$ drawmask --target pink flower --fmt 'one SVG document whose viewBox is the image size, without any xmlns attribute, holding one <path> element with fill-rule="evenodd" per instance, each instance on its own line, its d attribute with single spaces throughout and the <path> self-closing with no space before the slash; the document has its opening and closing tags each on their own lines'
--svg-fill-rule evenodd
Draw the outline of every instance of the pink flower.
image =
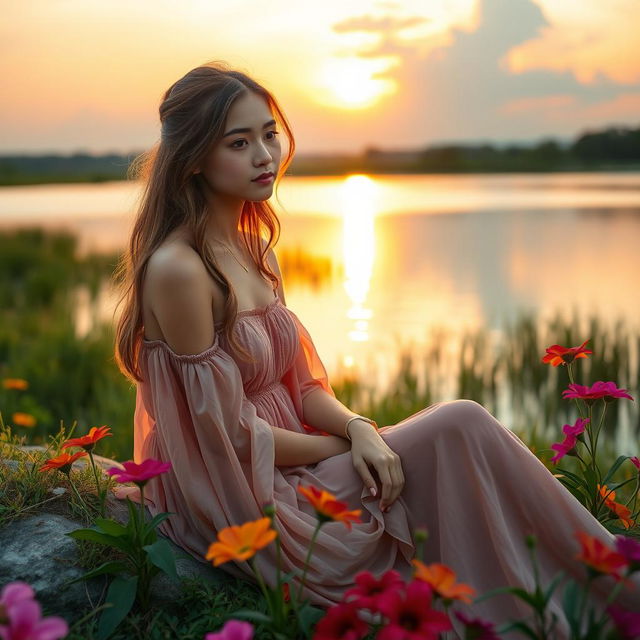
<svg viewBox="0 0 640 640">
<path fill-rule="evenodd" d="M 403 587 L 404 583 L 399 573 L 394 570 L 388 570 L 380 579 L 376 579 L 370 572 L 364 571 L 357 574 L 355 580 L 356 586 L 348 590 L 344 593 L 343 598 L 346 602 L 350 596 L 357 596 L 353 600 L 359 608 L 365 608 L 374 612 L 378 612 L 378 599 L 386 593 Z"/>
<path fill-rule="evenodd" d="M 407 585 L 403 593 L 399 590 L 389 592 L 379 599 L 379 609 L 388 619 L 388 624 L 377 634 L 377 640 L 406 640 L 413 639 L 436 640 L 442 631 L 450 630 L 452 626 L 450 621 L 446 614 L 431 608 L 432 600 L 432 589 L 427 583 L 421 580 L 414 580 Z"/>
<path fill-rule="evenodd" d="M 455 612 L 456 617 L 465 625 L 465 639 L 472 640 L 500 640 L 500 637 L 496 633 L 494 624 L 490 622 L 477 618 L 473 619 L 461 612 Z"/>
<path fill-rule="evenodd" d="M 640 613 L 634 613 L 623 609 L 618 605 L 612 605 L 607 608 L 607 612 L 613 621 L 620 638 L 627 640 L 632 640 L 640 638 Z"/>
<path fill-rule="evenodd" d="M 250 640 L 253 638 L 254 630 L 253 626 L 248 622 L 236 620 L 233 619 L 226 622 L 222 629 L 218 632 L 206 633 L 204 640 Z"/>
<path fill-rule="evenodd" d="M 41 608 L 38 602 L 33 598 L 34 594 L 33 589 L 27 584 L 23 582 L 13 582 L 5 586 L 0 597 L 0 637 L 4 640 L 57 640 L 66 636 L 69 630 L 66 621 L 62 618 L 53 616 L 45 618 L 41 618 Z"/>
<path fill-rule="evenodd" d="M 637 457 L 631 457 L 630 460 L 639 471 L 640 473 L 640 459 Z"/>
<path fill-rule="evenodd" d="M 368 631 L 368 625 L 358 617 L 358 606 L 353 602 L 340 603 L 329 608 L 325 616 L 319 620 L 315 628 L 313 640 L 358 640 L 364 637 Z"/>
<path fill-rule="evenodd" d="M 579 358 L 586 358 L 588 354 L 594 353 L 590 350 L 585 349 L 585 346 L 589 340 L 585 340 L 580 346 L 568 348 L 557 345 L 553 345 L 546 349 L 546 355 L 542 358 L 542 362 L 551 364 L 552 366 L 556 367 L 562 364 L 570 363 Z"/>
<path fill-rule="evenodd" d="M 577 442 L 577 437 L 574 435 L 567 435 L 562 443 L 555 443 L 551 445 L 551 449 L 555 450 L 557 452 L 556 455 L 551 458 L 551 463 L 556 464 L 563 457 L 566 455 L 572 455 L 576 446 Z"/>
<path fill-rule="evenodd" d="M 132 482 L 140 486 L 144 485 L 147 481 L 171 469 L 171 463 L 158 461 L 153 459 L 145 459 L 142 463 L 138 464 L 132 461 L 123 462 L 124 470 L 116 467 L 109 468 L 106 473 L 112 476 L 115 476 L 117 481 L 121 483 Z"/>
<path fill-rule="evenodd" d="M 602 398 L 606 401 L 611 401 L 618 398 L 625 398 L 633 400 L 626 389 L 618 389 L 617 385 L 611 381 L 607 382 L 597 381 L 590 387 L 585 386 L 573 383 L 569 385 L 568 389 L 562 392 L 563 397 L 567 399 L 575 398 L 589 401 L 593 401 Z"/>
<path fill-rule="evenodd" d="M 6 584 L 0 593 L 0 604 L 7 608 L 20 601 L 34 599 L 36 594 L 28 583 L 21 581 L 17 581 Z"/>
<path fill-rule="evenodd" d="M 615 541 L 616 551 L 623 556 L 631 566 L 632 571 L 639 570 L 640 568 L 640 541 L 623 535 L 617 535 Z"/>
</svg>

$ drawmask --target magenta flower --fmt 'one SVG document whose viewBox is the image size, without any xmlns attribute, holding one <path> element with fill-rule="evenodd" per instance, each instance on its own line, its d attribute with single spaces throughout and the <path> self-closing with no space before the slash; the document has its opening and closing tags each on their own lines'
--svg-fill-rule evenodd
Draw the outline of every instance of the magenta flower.
<svg viewBox="0 0 640 640">
<path fill-rule="evenodd" d="M 631 457 L 630 460 L 639 471 L 640 473 L 640 459 L 637 457 Z"/>
<path fill-rule="evenodd" d="M 613 621 L 620 638 L 627 640 L 633 640 L 640 637 L 640 613 L 634 613 L 623 609 L 618 605 L 612 605 L 607 608 L 607 612 Z"/>
<path fill-rule="evenodd" d="M 496 633 L 495 626 L 493 623 L 477 618 L 473 619 L 461 612 L 455 612 L 455 616 L 465 625 L 465 640 L 500 640 L 500 637 Z"/>
<path fill-rule="evenodd" d="M 380 579 L 376 579 L 369 571 L 363 571 L 357 574 L 355 578 L 356 586 L 346 591 L 343 596 L 345 602 L 352 596 L 356 596 L 352 599 L 359 608 L 365 608 L 374 612 L 378 612 L 378 599 L 386 593 L 403 587 L 404 583 L 399 573 L 394 570 L 388 570 Z"/>
<path fill-rule="evenodd" d="M 573 435 L 567 435 L 562 443 L 555 443 L 551 445 L 551 449 L 555 450 L 557 452 L 556 455 L 551 458 L 551 463 L 556 464 L 563 457 L 566 455 L 573 455 L 577 442 L 577 436 Z"/>
<path fill-rule="evenodd" d="M 252 640 L 254 633 L 254 628 L 249 622 L 241 621 L 232 619 L 226 622 L 222 629 L 218 632 L 206 633 L 204 640 Z"/>
<path fill-rule="evenodd" d="M 623 535 L 617 535 L 615 539 L 616 551 L 623 556 L 624 556 L 629 564 L 632 571 L 640 570 L 640 541 Z"/>
<path fill-rule="evenodd" d="M 3 588 L 0 600 L 0 636 L 3 640 L 58 640 L 66 636 L 69 630 L 66 621 L 59 617 L 53 616 L 45 618 L 41 618 L 41 608 L 38 602 L 33 598 L 34 594 L 33 590 L 27 583 L 19 582 L 10 583 Z"/>
<path fill-rule="evenodd" d="M 567 399 L 576 398 L 591 402 L 596 400 L 602 398 L 606 401 L 610 401 L 620 398 L 625 398 L 633 400 L 626 389 L 619 389 L 615 383 L 611 381 L 607 382 L 597 381 L 590 387 L 585 386 L 573 383 L 569 385 L 568 389 L 562 392 L 563 397 Z"/>
<path fill-rule="evenodd" d="M 585 431 L 586 425 L 590 422 L 590 418 L 578 418 L 574 424 L 574 425 L 565 424 L 562 429 L 565 435 L 579 436 Z"/>
<path fill-rule="evenodd" d="M 117 481 L 121 483 L 132 482 L 140 486 L 142 486 L 149 480 L 171 469 L 171 463 L 158 461 L 153 459 L 145 459 L 142 463 L 138 464 L 132 461 L 123 462 L 124 470 L 114 467 L 108 469 L 106 473 L 112 476 L 115 476 Z"/>
</svg>

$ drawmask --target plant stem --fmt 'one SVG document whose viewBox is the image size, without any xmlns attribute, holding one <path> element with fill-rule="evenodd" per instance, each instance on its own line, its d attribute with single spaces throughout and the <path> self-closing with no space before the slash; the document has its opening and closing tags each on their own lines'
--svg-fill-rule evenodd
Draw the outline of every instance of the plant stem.
<svg viewBox="0 0 640 640">
<path fill-rule="evenodd" d="M 103 519 L 105 517 L 104 502 L 104 497 L 101 493 L 101 489 L 96 466 L 93 456 L 92 451 L 89 450 L 88 452 L 90 460 L 93 470 L 96 483 L 97 494 L 100 502 L 100 514 Z"/>
<path fill-rule="evenodd" d="M 70 484 L 77 497 L 80 502 L 80 506 L 84 512 L 86 516 L 88 521 L 91 521 L 91 516 L 87 508 L 84 500 L 79 493 L 74 483 L 71 478 L 71 469 L 67 474 L 68 479 Z"/>
<path fill-rule="evenodd" d="M 301 600 L 303 587 L 304 587 L 305 579 L 308 568 L 314 542 L 321 527 L 323 523 L 322 521 L 318 521 L 311 540 L 308 551 L 305 561 L 301 582 L 298 594 L 298 602 Z"/>
</svg>

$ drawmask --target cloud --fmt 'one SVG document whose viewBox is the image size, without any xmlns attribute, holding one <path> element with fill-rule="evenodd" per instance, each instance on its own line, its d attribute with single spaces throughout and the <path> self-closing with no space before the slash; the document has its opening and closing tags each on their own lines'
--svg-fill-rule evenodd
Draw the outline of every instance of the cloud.
<svg viewBox="0 0 640 640">
<path fill-rule="evenodd" d="M 397 55 L 400 63 L 388 70 L 386 77 L 395 80 L 400 88 L 392 111 L 381 110 L 385 125 L 394 135 L 396 146 L 419 146 L 435 142 L 481 140 L 528 140 L 548 135 L 574 136 L 587 127 L 615 124 L 617 117 L 637 122 L 628 106 L 635 105 L 640 84 L 619 84 L 601 71 L 596 72 L 588 84 L 580 81 L 571 69 L 526 69 L 518 72 L 509 61 L 509 54 L 526 43 L 539 39 L 552 26 L 541 7 L 533 0 L 477 0 L 475 25 L 470 32 L 455 27 L 450 30 L 448 42 L 422 53 L 420 41 L 398 42 L 396 37 L 399 26 L 411 23 L 412 18 L 379 19 L 357 18 L 341 23 L 340 28 L 361 26 L 380 33 L 380 44 L 357 52 L 366 57 Z M 623 93 L 630 96 L 622 100 Z"/>
</svg>

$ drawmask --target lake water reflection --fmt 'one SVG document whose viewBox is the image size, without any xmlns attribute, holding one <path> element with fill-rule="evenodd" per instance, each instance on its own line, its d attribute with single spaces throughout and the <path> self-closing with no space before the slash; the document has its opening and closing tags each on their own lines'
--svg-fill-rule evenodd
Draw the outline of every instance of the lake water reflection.
<svg viewBox="0 0 640 640">
<path fill-rule="evenodd" d="M 372 376 L 382 388 L 394 371 L 400 346 L 428 347 L 434 340 L 443 341 L 454 354 L 460 332 L 484 326 L 496 332 L 523 311 L 532 311 L 543 319 L 560 311 L 566 315 L 598 313 L 604 320 L 624 319 L 637 331 L 640 306 L 637 290 L 640 267 L 640 173 L 403 176 L 350 176 L 346 178 L 286 178 L 280 189 L 282 235 L 276 249 L 284 271 L 287 302 L 308 328 L 331 375 L 351 370 Z M 78 234 L 82 251 L 123 250 L 139 190 L 133 184 L 117 182 L 97 185 L 53 185 L 0 188 L 0 226 L 38 225 L 69 228 Z M 113 299 L 105 291 L 101 314 L 108 317 Z M 89 316 L 86 307 L 78 312 L 86 327 Z"/>
</svg>

